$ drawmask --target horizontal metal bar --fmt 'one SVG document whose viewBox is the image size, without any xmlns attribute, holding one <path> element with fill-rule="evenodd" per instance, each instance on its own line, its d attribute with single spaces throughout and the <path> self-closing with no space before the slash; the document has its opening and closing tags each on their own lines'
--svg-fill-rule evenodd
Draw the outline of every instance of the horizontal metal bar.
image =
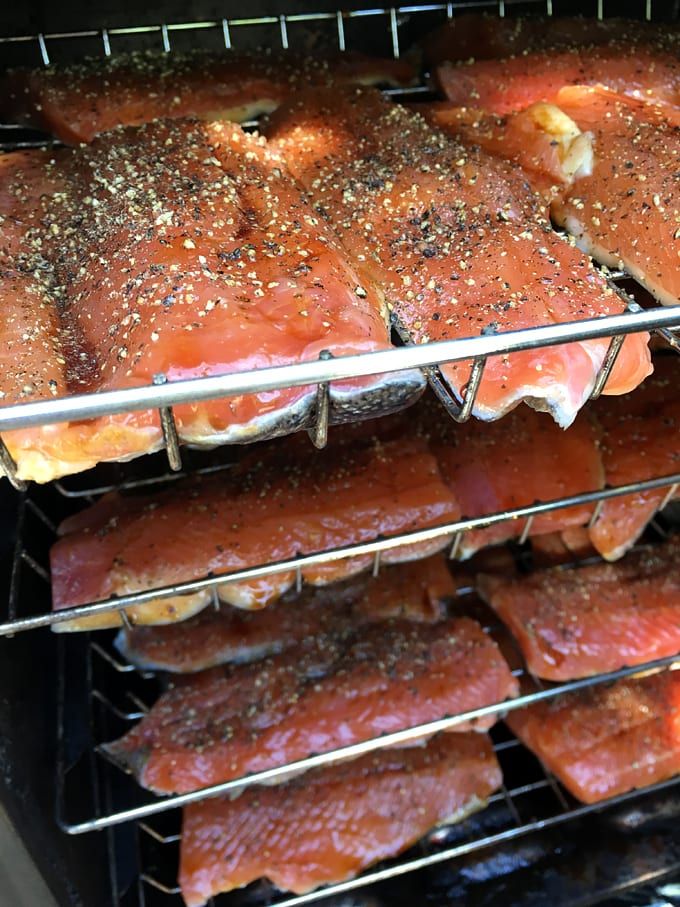
<svg viewBox="0 0 680 907">
<path fill-rule="evenodd" d="M 143 818 L 205 799 L 240 790 L 255 784 L 264 784 L 284 780 L 289 775 L 328 765 L 341 760 L 352 759 L 387 747 L 407 744 L 424 737 L 449 730 L 459 724 L 515 710 L 540 701 L 549 700 L 565 694 L 645 672 L 670 668 L 674 665 L 680 666 L 680 653 L 640 665 L 565 683 L 440 719 L 319 754 L 274 768 L 250 774 L 243 777 L 195 791 L 157 799 L 147 804 L 73 824 L 60 821 L 61 827 L 69 834 L 76 835 Z"/>
<path fill-rule="evenodd" d="M 176 381 L 157 386 L 153 385 L 78 395 L 0 408 L 0 432 L 66 421 L 86 419 L 144 409 L 198 402 L 215 398 L 257 393 L 424 367 L 586 340 L 680 325 L 680 305 L 638 313 L 629 313 L 488 335 L 435 342 L 324 360 L 315 360 L 245 372 Z"/>
<path fill-rule="evenodd" d="M 143 604 L 153 600 L 193 593 L 224 584 L 240 582 L 298 570 L 347 558 L 387 551 L 396 547 L 430 541 L 460 532 L 487 527 L 508 520 L 517 520 L 582 504 L 592 503 L 642 491 L 669 486 L 680 482 L 680 472 L 672 475 L 581 494 L 504 511 L 497 513 L 413 531 L 395 536 L 338 548 L 223 574 L 219 574 L 55 611 L 45 614 L 16 619 L 0 624 L 0 636 Z"/>
</svg>

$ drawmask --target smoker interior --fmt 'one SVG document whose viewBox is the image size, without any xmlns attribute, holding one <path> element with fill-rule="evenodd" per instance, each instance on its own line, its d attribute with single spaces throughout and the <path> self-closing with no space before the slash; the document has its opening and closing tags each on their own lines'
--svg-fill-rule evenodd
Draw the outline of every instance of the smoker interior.
<svg viewBox="0 0 680 907">
<path fill-rule="evenodd" d="M 47 627 L 0 640 L 0 788 L 3 808 L 59 904 L 181 907 L 181 899 L 175 888 L 180 810 L 173 809 L 85 834 L 73 834 L 80 824 L 149 803 L 130 779 L 96 752 L 96 745 L 125 731 L 159 692 L 159 680 L 121 663 L 112 646 L 113 633 L 54 636 Z M 316 901 L 337 907 L 420 904 L 469 904 L 558 905 L 680 903 L 680 847 L 676 830 L 680 807 L 680 786 L 673 782 L 620 799 L 603 809 L 580 807 L 501 724 L 492 732 L 505 777 L 505 788 L 492 798 L 489 809 L 446 831 L 435 833 L 405 855 L 385 865 L 386 872 L 409 861 L 434 859 L 422 869 Z M 68 60 L 89 54 L 138 48 L 224 47 L 226 34 L 233 47 L 269 46 L 313 49 L 337 45 L 340 35 L 347 48 L 385 54 L 408 52 L 409 45 L 456 10 L 482 8 L 506 15 L 533 13 L 645 16 L 663 20 L 678 17 L 677 4 L 658 0 L 630 0 L 624 3 L 509 2 L 482 2 L 378 8 L 355 2 L 339 20 L 332 3 L 311 4 L 258 2 L 220 4 L 175 2 L 135 9 L 128 3 L 35 5 L 0 9 L 0 35 L 47 35 L 47 39 L 0 43 L 0 65 Z M 162 454 L 125 466 L 107 465 L 82 476 L 20 494 L 0 482 L 0 586 L 7 609 L 1 620 L 50 611 L 46 556 L 58 521 L 90 500 L 103 487 L 167 473 Z M 253 907 L 313 902 L 283 896 L 263 883 L 215 901 L 221 907 Z M 0 126 L 0 148 L 45 141 L 39 134 Z M 226 448 L 216 454 L 183 453 L 186 471 L 229 459 L 235 453 Z M 668 511 L 649 532 L 651 542 L 678 522 Z M 528 546 L 513 547 L 524 570 L 532 567 Z M 214 21 L 215 27 L 183 30 L 172 25 Z M 479 607 L 463 594 L 451 608 Z"/>
</svg>

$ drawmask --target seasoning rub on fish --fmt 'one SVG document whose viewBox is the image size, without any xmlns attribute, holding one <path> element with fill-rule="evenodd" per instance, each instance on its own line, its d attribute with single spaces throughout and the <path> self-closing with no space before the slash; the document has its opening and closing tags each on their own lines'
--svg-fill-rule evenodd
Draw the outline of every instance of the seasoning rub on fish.
<svg viewBox="0 0 680 907">
<path fill-rule="evenodd" d="M 170 121 L 113 132 L 86 147 L 4 155 L 0 158 L 2 237 L 0 267 L 7 274 L 0 291 L 5 316 L 0 327 L 1 404 L 33 402 L 85 391 L 104 391 L 150 385 L 159 374 L 170 381 L 315 360 L 325 349 L 336 356 L 390 348 L 386 312 L 379 292 L 364 280 L 304 198 L 281 159 L 258 138 L 231 124 Z M 43 481 L 91 467 L 101 460 L 123 460 L 158 449 L 164 443 L 157 411 L 144 411 L 7 432 L 3 438 L 18 465 L 19 477 Z M 307 422 L 315 406 L 316 388 L 306 386 L 179 405 L 174 410 L 180 440 L 196 445 L 245 442 L 296 430 Z M 424 384 L 419 372 L 335 382 L 330 387 L 330 420 L 356 419 L 404 405 L 417 397 Z"/>
<path fill-rule="evenodd" d="M 273 116 L 266 133 L 312 196 L 318 214 L 333 227 L 355 266 L 381 289 L 397 320 L 415 342 L 475 336 L 483 330 L 509 330 L 620 313 L 624 305 L 586 258 L 552 231 L 539 198 L 528 188 L 520 170 L 455 141 L 427 124 L 418 114 L 386 100 L 372 89 L 310 90 L 284 105 Z M 489 358 L 473 411 L 484 420 L 498 418 L 524 400 L 539 410 L 548 410 L 562 427 L 569 425 L 591 392 L 608 345 L 606 338 Z M 607 394 L 622 393 L 635 387 L 650 371 L 647 335 L 628 337 L 606 387 Z M 463 399 L 470 372 L 470 362 L 442 365 L 442 372 L 458 399 Z"/>
<path fill-rule="evenodd" d="M 428 624 L 400 620 L 370 625 L 345 638 L 323 637 L 249 665 L 225 666 L 175 680 L 139 724 L 121 739 L 105 746 L 108 753 L 134 773 L 141 785 L 159 793 L 191 791 L 278 766 L 320 753 L 504 700 L 517 694 L 517 683 L 496 645 L 474 620 L 459 618 Z M 494 723 L 495 715 L 454 725 L 454 731 L 486 730 Z"/>
</svg>

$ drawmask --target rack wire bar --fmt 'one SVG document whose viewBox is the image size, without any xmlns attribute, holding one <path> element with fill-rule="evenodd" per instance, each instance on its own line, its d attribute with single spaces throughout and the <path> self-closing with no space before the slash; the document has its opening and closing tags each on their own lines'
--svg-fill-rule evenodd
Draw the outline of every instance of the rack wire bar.
<svg viewBox="0 0 680 907">
<path fill-rule="evenodd" d="M 0 636 L 2 636 L 116 610 L 120 612 L 124 609 L 158 599 L 193 593 L 224 584 L 241 582 L 287 572 L 299 572 L 305 568 L 353 557 L 386 551 L 396 547 L 430 541 L 474 529 L 480 529 L 509 520 L 519 520 L 577 505 L 594 503 L 638 492 L 680 484 L 680 472 L 671 475 L 533 504 L 480 517 L 466 519 L 397 535 L 301 556 L 224 574 L 215 574 L 201 578 L 58 610 L 49 613 L 11 620 L 0 624 Z"/>
<path fill-rule="evenodd" d="M 72 835 L 82 834 L 150 816 L 206 799 L 229 793 L 236 793 L 252 785 L 284 781 L 302 772 L 350 759 L 391 746 L 405 745 L 440 732 L 448 731 L 459 724 L 495 715 L 500 715 L 542 701 L 635 675 L 680 667 L 680 652 L 640 665 L 622 668 L 618 670 L 538 689 L 530 693 L 457 714 L 319 754 L 198 790 L 156 799 L 148 803 L 76 823 L 69 823 L 59 813 L 56 819 L 63 830 Z M 109 754 L 100 750 L 101 755 L 120 769 L 126 771 Z"/>
<path fill-rule="evenodd" d="M 433 366 L 443 363 L 463 361 L 585 340 L 597 339 L 680 326 L 680 305 L 634 313 L 628 313 L 460 339 L 440 341 L 354 355 L 315 360 L 243 372 L 174 381 L 163 384 L 85 394 L 9 406 L 0 409 L 0 433 L 47 424 L 84 419 L 203 401 L 223 397 L 262 393 L 268 391 Z"/>
</svg>

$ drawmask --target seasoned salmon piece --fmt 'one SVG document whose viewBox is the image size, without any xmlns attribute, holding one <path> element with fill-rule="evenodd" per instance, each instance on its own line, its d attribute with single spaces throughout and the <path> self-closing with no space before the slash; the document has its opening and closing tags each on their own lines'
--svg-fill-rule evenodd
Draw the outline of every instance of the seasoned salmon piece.
<svg viewBox="0 0 680 907">
<path fill-rule="evenodd" d="M 350 879 L 369 866 L 405 850 L 435 826 L 457 822 L 484 806 L 485 800 L 500 787 L 503 777 L 488 736 L 475 734 L 440 735 L 425 746 L 369 754 L 358 759 L 308 773 L 305 777 L 276 787 L 247 789 L 237 799 L 213 798 L 186 807 L 183 814 L 179 880 L 186 907 L 197 907 L 218 893 L 230 891 L 264 876 L 280 889 L 302 893 L 323 885 Z"/>
<path fill-rule="evenodd" d="M 583 412 L 566 432 L 534 411 L 524 407 L 515 410 L 500 422 L 486 426 L 481 430 L 473 422 L 462 425 L 431 419 L 431 448 L 437 459 L 443 478 L 458 500 L 462 514 L 469 518 L 483 516 L 604 488 L 605 476 L 595 431 L 587 414 Z M 458 545 L 458 557 L 468 558 L 481 548 L 521 536 L 526 530 L 527 519 L 515 519 L 464 532 Z M 532 518 L 528 534 L 535 536 L 587 523 L 594 510 L 593 503 L 550 511 Z"/>
<path fill-rule="evenodd" d="M 251 664 L 219 667 L 176 680 L 136 727 L 119 740 L 105 746 L 108 753 L 133 771 L 141 785 L 160 793 L 196 790 L 327 751 L 504 700 L 517 694 L 517 683 L 495 643 L 473 619 L 459 618 L 430 624 L 399 620 L 367 625 L 351 636 L 319 639 Z M 456 732 L 488 729 L 496 720 L 491 716 L 453 726 Z"/>
<path fill-rule="evenodd" d="M 604 18 L 540 16 L 524 17 L 491 15 L 475 13 L 465 13 L 453 17 L 422 41 L 424 61 L 431 67 L 446 61 L 495 60 L 539 50 L 553 51 L 568 48 L 588 48 L 616 43 L 620 45 L 638 45 L 642 43 L 673 44 L 678 38 L 677 26 L 672 23 L 653 23 L 608 16 Z"/>
<path fill-rule="evenodd" d="M 347 84 L 381 84 L 404 87 L 412 82 L 415 74 L 412 66 L 404 61 L 368 57 L 357 53 L 345 53 L 314 58 L 297 56 L 292 53 L 212 53 L 199 50 L 166 54 L 149 51 L 87 59 L 77 64 L 29 70 L 11 70 L 0 83 L 0 113 L 8 120 L 28 124 L 49 132 L 65 143 L 75 145 L 92 141 L 96 135 L 123 125 L 138 125 L 162 118 L 197 117 L 204 120 L 226 119 L 240 122 L 270 111 L 304 85 Z"/>
<path fill-rule="evenodd" d="M 456 587 L 444 557 L 440 555 L 425 560 L 386 568 L 376 577 L 359 577 L 332 586 L 289 593 L 263 611 L 248 613 L 227 606 L 217 611 L 208 608 L 196 617 L 181 624 L 121 630 L 116 642 L 118 649 L 129 660 L 142 667 L 181 673 L 194 672 L 228 662 L 249 662 L 284 650 L 308 638 L 346 634 L 365 624 L 395 617 L 418 621 L 434 622 L 444 617 L 446 600 L 455 597 Z"/>
<path fill-rule="evenodd" d="M 324 349 L 339 356 L 391 347 L 383 299 L 372 285 L 364 285 L 330 231 L 320 223 L 279 156 L 235 125 L 176 121 L 117 131 L 84 148 L 58 151 L 56 160 L 40 151 L 3 162 L 4 189 L 0 195 L 0 217 L 4 217 L 0 267 L 10 278 L 1 291 L 6 302 L 0 340 L 13 364 L 0 377 L 2 403 L 23 402 L 78 392 L 113 390 L 151 384 L 159 373 L 171 381 L 317 359 Z M 6 433 L 4 440 L 18 463 L 19 477 L 43 481 L 91 467 L 101 460 L 122 460 L 160 448 L 163 441 L 157 412 L 145 411 Z M 316 405 L 316 387 L 299 387 L 182 405 L 174 409 L 180 440 L 195 445 L 244 442 L 296 430 L 307 422 Z M 365 417 L 411 402 L 423 389 L 422 375 L 413 371 L 332 383 L 330 390 L 330 420 Z"/>
<path fill-rule="evenodd" d="M 476 585 L 481 595 L 494 609 L 518 641 L 530 670 L 535 676 L 554 681 L 566 681 L 647 662 L 680 652 L 680 540 L 673 538 L 664 545 L 631 553 L 618 564 L 599 564 L 566 570 L 557 567 L 508 580 L 496 575 L 479 575 Z"/>
<path fill-rule="evenodd" d="M 442 480 L 435 460 L 420 438 L 383 443 L 378 441 L 308 452 L 306 456 L 286 456 L 285 448 L 268 457 L 254 453 L 226 474 L 178 483 L 160 494 L 135 497 L 108 496 L 61 525 L 62 536 L 51 549 L 53 605 L 57 609 L 150 588 L 287 559 L 456 520 L 461 514 L 454 496 Z M 289 572 L 216 587 L 221 600 L 244 608 L 260 608 L 277 598 L 293 585 L 296 576 Z M 133 623 L 167 623 L 190 616 L 210 602 L 210 592 L 204 591 L 191 596 L 160 599 L 128 610 Z M 314 585 L 349 576 L 371 564 L 372 556 L 302 569 L 302 578 Z M 447 544 L 447 537 L 383 553 L 383 563 L 423 557 Z M 85 629 L 121 625 L 117 612 L 108 613 L 55 625 L 59 629 Z"/>
<path fill-rule="evenodd" d="M 644 787 L 667 779 L 680 771 L 680 671 L 669 671 L 638 678 L 621 680 L 609 685 L 595 687 L 511 712 L 505 721 L 515 733 L 577 798 L 587 803 L 598 802 L 638 787 Z"/>
<path fill-rule="evenodd" d="M 332 225 L 356 267 L 382 289 L 388 306 L 414 342 L 474 336 L 484 330 L 517 329 L 620 312 L 623 304 L 585 257 L 552 231 L 538 197 L 530 191 L 517 169 L 446 137 L 415 113 L 385 100 L 377 91 L 358 90 L 310 91 L 283 106 L 273 116 L 266 133 L 312 196 L 317 212 Z M 563 428 L 570 424 L 591 391 L 609 341 L 595 340 L 489 358 L 473 411 L 480 419 L 498 418 L 524 400 L 538 410 L 548 410 Z M 637 385 L 650 370 L 646 334 L 627 340 L 605 391 L 619 394 Z M 443 375 L 460 401 L 469 378 L 470 362 L 443 365 Z"/>
<path fill-rule="evenodd" d="M 435 75 L 441 91 L 456 106 L 476 107 L 501 115 L 521 110 L 538 101 L 550 101 L 562 87 L 573 85 L 602 85 L 615 91 L 645 100 L 652 99 L 674 105 L 680 104 L 680 61 L 676 50 L 648 45 L 636 46 L 633 51 L 625 43 L 599 47 L 551 52 L 541 51 L 525 53 L 505 60 L 484 60 L 453 64 L 444 63 L 437 67 Z"/>
<path fill-rule="evenodd" d="M 600 445 L 607 483 L 614 486 L 680 473 L 680 402 L 677 397 L 680 378 L 680 363 L 674 354 L 655 358 L 655 373 L 634 393 L 616 400 L 598 400 L 591 408 L 601 427 Z M 607 560 L 615 560 L 623 555 L 637 540 L 648 523 L 675 491 L 669 486 L 609 499 L 604 502 L 590 531 L 591 542 Z"/>
</svg>

